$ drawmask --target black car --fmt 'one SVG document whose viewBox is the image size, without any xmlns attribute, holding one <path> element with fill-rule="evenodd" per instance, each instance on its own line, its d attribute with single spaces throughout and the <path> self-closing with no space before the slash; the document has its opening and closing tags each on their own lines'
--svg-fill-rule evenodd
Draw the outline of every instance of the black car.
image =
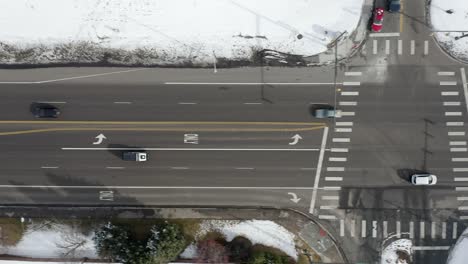
<svg viewBox="0 0 468 264">
<path fill-rule="evenodd" d="M 57 107 L 51 106 L 39 106 L 35 108 L 35 116 L 39 118 L 56 118 L 60 115 L 60 111 Z"/>
</svg>

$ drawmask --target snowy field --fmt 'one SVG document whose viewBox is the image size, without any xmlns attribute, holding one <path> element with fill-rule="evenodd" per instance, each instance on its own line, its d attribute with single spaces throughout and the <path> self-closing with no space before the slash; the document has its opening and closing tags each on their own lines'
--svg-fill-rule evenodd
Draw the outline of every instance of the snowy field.
<svg viewBox="0 0 468 264">
<path fill-rule="evenodd" d="M 432 0 L 430 8 L 430 14 L 432 26 L 434 31 L 465 31 L 463 32 L 439 32 L 434 34 L 443 47 L 449 50 L 452 55 L 468 62 L 468 36 L 457 40 L 454 38 L 462 36 L 462 34 L 468 34 L 468 5 L 466 0 Z"/>
<path fill-rule="evenodd" d="M 308 56 L 320 53 L 327 49 L 327 44 L 342 32 L 351 33 L 357 25 L 360 17 L 363 0 L 190 0 L 66 0 L 18 0 L 12 1 L 0 0 L 3 12 L 0 18 L 0 63 L 41 63 L 79 61 L 83 62 L 112 61 L 127 64 L 141 63 L 146 64 L 175 64 L 186 62 L 197 64 L 212 64 L 215 58 L 225 58 L 229 60 L 250 60 L 253 52 L 264 49 L 269 49 L 284 53 Z"/>
</svg>

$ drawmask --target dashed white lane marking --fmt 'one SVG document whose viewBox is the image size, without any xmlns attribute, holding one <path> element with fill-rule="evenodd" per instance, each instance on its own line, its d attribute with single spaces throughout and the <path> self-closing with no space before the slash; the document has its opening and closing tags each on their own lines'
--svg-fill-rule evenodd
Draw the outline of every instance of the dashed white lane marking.
<svg viewBox="0 0 468 264">
<path fill-rule="evenodd" d="M 341 93 L 342 96 L 358 96 L 359 94 L 359 92 L 354 91 L 352 92 L 351 92 L 347 91 L 349 92 L 343 91 Z"/>
<path fill-rule="evenodd" d="M 462 81 L 464 93 L 465 101 L 467 109 L 468 112 L 468 85 L 466 76 L 464 68 L 460 68 Z"/>
<path fill-rule="evenodd" d="M 453 240 L 457 239 L 458 235 L 458 224 L 457 222 L 453 222 L 452 231 L 452 239 L 455 239 Z"/>
<path fill-rule="evenodd" d="M 325 186 L 324 185 L 323 190 L 328 191 L 340 191 L 341 189 L 341 187 L 339 186 Z"/>
<path fill-rule="evenodd" d="M 422 221 L 420 223 L 420 238 L 423 239 L 425 238 L 425 223 L 426 222 Z"/>
<path fill-rule="evenodd" d="M 450 148 L 450 152 L 467 152 L 467 148 Z"/>
<path fill-rule="evenodd" d="M 335 128 L 334 130 L 335 132 L 344 133 L 348 133 L 352 132 L 352 128 Z"/>
<path fill-rule="evenodd" d="M 450 249 L 450 246 L 414 246 L 413 245 L 412 250 L 417 251 L 423 251 L 428 250 L 426 251 L 435 250 L 446 250 Z"/>
<path fill-rule="evenodd" d="M 246 102 L 242 104 L 249 105 L 260 105 L 263 103 L 257 102 Z"/>
<path fill-rule="evenodd" d="M 325 177 L 325 181 L 343 181 L 343 177 Z"/>
<path fill-rule="evenodd" d="M 445 91 L 441 92 L 441 95 L 444 96 L 458 96 L 459 94 L 459 92 L 455 91 Z"/>
<path fill-rule="evenodd" d="M 385 54 L 388 55 L 390 54 L 390 40 L 385 40 Z"/>
<path fill-rule="evenodd" d="M 383 221 L 383 237 L 386 238 L 388 237 L 388 223 L 387 221 Z"/>
<path fill-rule="evenodd" d="M 105 167 L 108 169 L 124 169 L 124 167 Z"/>
<path fill-rule="evenodd" d="M 60 167 L 54 166 L 43 166 L 40 168 L 45 169 L 57 169 Z"/>
<path fill-rule="evenodd" d="M 320 209 L 323 210 L 333 210 L 338 208 L 338 206 L 336 205 L 324 205 L 320 206 Z"/>
<path fill-rule="evenodd" d="M 331 148 L 331 150 L 329 151 L 334 152 L 343 153 L 348 152 L 348 148 Z"/>
<path fill-rule="evenodd" d="M 361 237 L 364 237 L 362 238 L 366 237 L 366 220 L 362 220 L 361 225 Z"/>
<path fill-rule="evenodd" d="M 356 224 L 354 219 L 352 220 L 351 221 L 350 236 L 353 237 L 355 236 L 355 226 Z"/>
<path fill-rule="evenodd" d="M 339 143 L 346 143 L 350 142 L 350 138 L 334 138 L 333 137 L 332 142 Z"/>
<path fill-rule="evenodd" d="M 463 131 L 450 131 L 449 133 L 448 131 L 448 136 L 465 136 L 466 133 Z"/>
<path fill-rule="evenodd" d="M 186 167 L 171 167 L 171 169 L 180 170 L 186 170 L 190 168 Z"/>
<path fill-rule="evenodd" d="M 335 122 L 336 126 L 353 126 L 353 122 L 336 122 L 336 124 Z"/>
<path fill-rule="evenodd" d="M 37 101 L 36 103 L 51 104 L 65 104 L 68 102 L 62 101 Z"/>
<path fill-rule="evenodd" d="M 401 238 L 401 223 L 400 221 L 396 221 L 396 232 L 397 238 Z"/>
<path fill-rule="evenodd" d="M 329 157 L 329 161 L 336 162 L 346 162 L 347 160 L 347 158 L 345 157 Z"/>
<path fill-rule="evenodd" d="M 336 218 L 336 216 L 332 215 L 319 215 L 319 219 L 330 220 L 335 220 Z"/>
<path fill-rule="evenodd" d="M 454 76 L 455 74 L 455 72 L 438 72 L 438 75 L 441 76 Z"/>
<path fill-rule="evenodd" d="M 372 37 L 396 37 L 400 36 L 400 33 L 398 32 L 392 32 L 388 33 L 370 33 L 369 36 Z"/>
<path fill-rule="evenodd" d="M 464 122 L 446 122 L 446 125 L 449 126 L 463 126 L 464 124 Z"/>
<path fill-rule="evenodd" d="M 177 104 L 184 105 L 195 105 L 198 103 L 194 102 L 180 102 Z"/>
<path fill-rule="evenodd" d="M 341 112 L 341 116 L 355 116 L 355 112 Z"/>
<path fill-rule="evenodd" d="M 329 171 L 345 171 L 345 168 L 343 167 L 327 167 L 326 170 Z"/>
<path fill-rule="evenodd" d="M 410 221 L 409 226 L 409 238 L 412 239 L 414 238 L 414 222 L 412 221 Z"/>
<path fill-rule="evenodd" d="M 410 45 L 410 54 L 413 55 L 415 54 L 415 41 L 413 40 L 411 40 Z"/>
<path fill-rule="evenodd" d="M 343 82 L 342 85 L 345 86 L 359 86 L 360 84 L 360 82 Z"/>
<path fill-rule="evenodd" d="M 321 199 L 324 200 L 339 200 L 339 196 L 322 196 Z"/>
<path fill-rule="evenodd" d="M 455 177 L 454 180 L 456 182 L 464 182 L 468 181 L 468 177 Z"/>
<path fill-rule="evenodd" d="M 341 106 L 356 106 L 357 104 L 357 102 L 349 101 L 340 101 L 339 104 Z"/>
<path fill-rule="evenodd" d="M 442 239 L 446 239 L 446 232 L 447 224 L 446 222 L 442 222 L 442 232 L 441 236 L 442 234 Z"/>
<path fill-rule="evenodd" d="M 449 144 L 451 146 L 463 146 L 467 145 L 467 142 L 465 141 L 450 141 Z"/>
<path fill-rule="evenodd" d="M 462 112 L 445 112 L 445 116 L 462 116 Z"/>
<path fill-rule="evenodd" d="M 345 76 L 361 76 L 362 74 L 362 72 L 345 72 Z"/>
<path fill-rule="evenodd" d="M 452 158 L 452 162 L 468 162 L 468 158 Z"/>
<path fill-rule="evenodd" d="M 254 170 L 254 168 L 250 167 L 237 167 L 234 169 L 241 170 Z"/>
<path fill-rule="evenodd" d="M 377 221 L 372 221 L 372 237 L 375 238 L 376 238 L 377 234 Z"/>
<path fill-rule="evenodd" d="M 453 172 L 468 172 L 468 168 L 453 168 Z"/>
<path fill-rule="evenodd" d="M 373 40 L 373 54 L 376 55 L 378 50 L 378 45 L 377 47 L 378 43 L 377 40 Z"/>
<path fill-rule="evenodd" d="M 431 222 L 431 238 L 434 239 L 435 239 L 436 235 L 436 222 Z"/>
<path fill-rule="evenodd" d="M 340 219 L 340 236 L 343 237 L 344 237 L 345 232 L 343 231 L 345 231 L 344 224 L 344 219 Z"/>
<path fill-rule="evenodd" d="M 440 81 L 440 85 L 443 86 L 456 86 L 457 84 L 457 82 L 455 81 Z"/>
<path fill-rule="evenodd" d="M 444 102 L 443 105 L 446 106 L 460 106 L 461 104 L 461 102 Z"/>
<path fill-rule="evenodd" d="M 424 55 L 428 55 L 428 53 L 429 45 L 427 44 L 429 44 L 427 40 L 425 41 L 424 42 Z"/>
<path fill-rule="evenodd" d="M 402 39 L 398 40 L 398 49 L 397 53 L 398 51 L 398 55 L 402 55 L 402 49 L 403 51 L 402 46 L 402 40 L 400 40 Z"/>
</svg>

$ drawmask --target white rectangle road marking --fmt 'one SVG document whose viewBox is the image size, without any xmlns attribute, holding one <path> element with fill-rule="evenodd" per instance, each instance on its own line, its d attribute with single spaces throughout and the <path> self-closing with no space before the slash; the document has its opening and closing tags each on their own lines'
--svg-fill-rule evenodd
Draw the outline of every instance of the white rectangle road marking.
<svg viewBox="0 0 468 264">
<path fill-rule="evenodd" d="M 458 96 L 459 94 L 459 92 L 455 91 L 445 91 L 441 92 L 441 95 L 444 96 Z"/>
<path fill-rule="evenodd" d="M 445 112 L 445 116 L 462 116 L 462 112 Z"/>
<path fill-rule="evenodd" d="M 409 237 L 410 239 L 414 239 L 414 222 L 412 221 L 410 221 L 409 226 Z"/>
<path fill-rule="evenodd" d="M 397 49 L 398 55 L 402 55 L 402 49 L 403 51 L 402 46 L 402 41 L 400 38 L 398 41 L 398 49 L 397 47 L 398 51 Z"/>
<path fill-rule="evenodd" d="M 467 152 L 467 148 L 450 148 L 450 152 Z"/>
<path fill-rule="evenodd" d="M 54 166 L 43 166 L 40 168 L 45 169 L 57 169 L 60 167 Z"/>
<path fill-rule="evenodd" d="M 341 106 L 356 106 L 357 104 L 357 102 L 349 101 L 340 101 L 339 104 Z"/>
<path fill-rule="evenodd" d="M 455 74 L 455 72 L 438 72 L 438 75 L 441 76 L 454 76 Z"/>
<path fill-rule="evenodd" d="M 455 191 L 468 191 L 468 187 L 455 187 Z"/>
<path fill-rule="evenodd" d="M 242 104 L 249 105 L 260 105 L 263 103 L 259 102 L 246 102 Z"/>
<path fill-rule="evenodd" d="M 431 238 L 434 239 L 436 238 L 436 222 L 431 222 Z"/>
<path fill-rule="evenodd" d="M 336 216 L 332 215 L 319 215 L 319 219 L 328 220 L 335 220 L 336 218 Z"/>
<path fill-rule="evenodd" d="M 422 221 L 420 223 L 420 238 L 423 239 L 425 238 L 425 223 L 426 222 Z"/>
<path fill-rule="evenodd" d="M 126 101 L 116 101 L 112 103 L 116 104 L 132 104 L 132 102 Z"/>
<path fill-rule="evenodd" d="M 359 86 L 360 84 L 360 82 L 343 82 L 342 85 L 345 86 Z"/>
<path fill-rule="evenodd" d="M 460 201 L 468 201 L 468 197 L 462 197 L 464 196 L 460 197 L 457 197 L 457 200 Z"/>
<path fill-rule="evenodd" d="M 462 104 L 459 102 L 444 102 L 443 105 L 446 106 L 459 106 Z"/>
<path fill-rule="evenodd" d="M 341 143 L 345 143 L 350 142 L 350 138 L 334 138 L 333 137 L 332 142 Z"/>
<path fill-rule="evenodd" d="M 388 223 L 387 221 L 383 221 L 383 237 L 386 238 L 388 237 Z"/>
<path fill-rule="evenodd" d="M 455 177 L 454 180 L 456 182 L 464 182 L 468 181 L 468 177 Z"/>
<path fill-rule="evenodd" d="M 338 172 L 345 171 L 345 168 L 343 167 L 328 167 L 327 166 L 326 171 L 333 171 Z"/>
<path fill-rule="evenodd" d="M 171 169 L 178 170 L 186 170 L 190 168 L 186 167 L 171 167 Z"/>
<path fill-rule="evenodd" d="M 464 122 L 448 122 L 447 121 L 446 126 L 463 126 L 464 124 Z"/>
<path fill-rule="evenodd" d="M 428 41 L 426 41 L 428 40 L 424 41 L 424 55 L 428 55 L 429 45 Z"/>
<path fill-rule="evenodd" d="M 459 219 L 462 220 L 468 220 L 468 216 L 464 215 L 465 216 L 459 216 Z"/>
<path fill-rule="evenodd" d="M 338 126 L 353 126 L 353 122 L 336 122 L 335 125 Z"/>
<path fill-rule="evenodd" d="M 460 206 L 459 205 L 458 210 L 463 211 L 464 211 L 468 210 L 468 206 Z"/>
<path fill-rule="evenodd" d="M 340 112 L 341 116 L 355 116 L 355 112 L 341 112 L 341 114 Z"/>
<path fill-rule="evenodd" d="M 331 148 L 330 152 L 331 150 L 331 152 L 340 153 L 346 153 L 348 152 L 348 148 Z"/>
<path fill-rule="evenodd" d="M 352 237 L 356 236 L 355 235 L 355 230 L 356 224 L 354 219 L 352 220 L 351 220 L 350 235 Z"/>
<path fill-rule="evenodd" d="M 334 131 L 337 132 L 341 133 L 345 132 L 343 133 L 348 133 L 352 132 L 352 128 L 335 128 Z"/>
<path fill-rule="evenodd" d="M 457 239 L 458 235 L 458 224 L 457 222 L 453 222 L 452 231 L 452 239 L 455 239 L 453 240 Z"/>
<path fill-rule="evenodd" d="M 376 55 L 378 51 L 378 47 L 377 44 L 378 46 L 378 41 L 377 40 L 373 40 L 373 54 Z"/>
<path fill-rule="evenodd" d="M 325 181 L 343 181 L 343 178 L 341 177 L 325 177 Z"/>
<path fill-rule="evenodd" d="M 345 76 L 361 76 L 362 74 L 362 72 L 345 72 Z"/>
<path fill-rule="evenodd" d="M 324 210 L 333 210 L 338 208 L 338 205 L 323 205 L 319 207 L 321 208 L 319 209 Z"/>
<path fill-rule="evenodd" d="M 343 237 L 344 237 L 344 230 L 345 232 L 344 223 L 344 219 L 340 219 L 340 236 Z"/>
<path fill-rule="evenodd" d="M 339 196 L 322 196 L 321 199 L 324 200 L 339 200 Z"/>
<path fill-rule="evenodd" d="M 345 157 L 329 157 L 329 161 L 336 162 L 346 162 L 347 160 L 347 158 Z"/>
<path fill-rule="evenodd" d="M 362 220 L 361 225 L 361 237 L 364 237 L 362 238 L 366 237 L 366 220 Z"/>
<path fill-rule="evenodd" d="M 440 85 L 443 86 L 456 86 L 457 84 L 457 82 L 455 81 L 440 81 Z"/>
<path fill-rule="evenodd" d="M 466 107 L 468 112 L 468 85 L 465 70 L 464 68 L 460 68 L 462 81 L 464 94 Z"/>
<path fill-rule="evenodd" d="M 413 55 L 415 54 L 415 42 L 416 41 L 412 40 L 410 42 L 410 54 Z"/>
<path fill-rule="evenodd" d="M 401 238 L 401 223 L 400 221 L 396 221 L 396 234 L 397 238 Z"/>
<path fill-rule="evenodd" d="M 341 187 L 339 186 L 324 186 L 323 189 L 325 191 L 340 191 L 341 189 Z"/>
<path fill-rule="evenodd" d="M 372 237 L 375 238 L 377 237 L 377 221 L 372 221 Z"/>
<path fill-rule="evenodd" d="M 468 162 L 468 158 L 452 158 L 452 162 Z"/>
<path fill-rule="evenodd" d="M 451 146 L 463 146 L 467 145 L 467 142 L 465 141 L 450 141 L 449 144 Z"/>
<path fill-rule="evenodd" d="M 396 32 L 392 32 L 388 33 L 370 33 L 369 36 L 372 37 L 396 37 L 400 36 L 400 33 Z"/>
<path fill-rule="evenodd" d="M 442 239 L 446 239 L 446 234 L 447 224 L 448 223 L 444 222 L 442 224 L 442 235 L 441 233 Z"/>
<path fill-rule="evenodd" d="M 390 54 L 390 40 L 385 40 L 385 54 L 388 55 Z"/>
<path fill-rule="evenodd" d="M 314 181 L 314 188 L 312 192 L 311 202 L 310 204 L 309 213 L 312 214 L 314 213 L 315 201 L 316 203 L 317 190 L 319 183 L 322 167 L 325 150 L 328 134 L 328 127 L 325 127 L 323 133 L 321 145 L 319 155 L 317 168 Z"/>
<path fill-rule="evenodd" d="M 359 94 L 359 92 L 355 91 L 342 91 L 341 94 L 343 96 L 358 96 Z"/>
<path fill-rule="evenodd" d="M 448 131 L 448 136 L 464 136 L 467 134 L 463 131 L 450 131 L 449 133 Z"/>
</svg>

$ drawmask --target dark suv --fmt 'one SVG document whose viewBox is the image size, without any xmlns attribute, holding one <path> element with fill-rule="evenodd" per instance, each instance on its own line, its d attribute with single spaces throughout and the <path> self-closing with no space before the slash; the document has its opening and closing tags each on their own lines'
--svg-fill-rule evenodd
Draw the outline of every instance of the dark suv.
<svg viewBox="0 0 468 264">
<path fill-rule="evenodd" d="M 37 106 L 35 109 L 34 114 L 36 117 L 41 118 L 56 118 L 60 115 L 60 111 L 57 107 L 51 106 Z"/>
</svg>

